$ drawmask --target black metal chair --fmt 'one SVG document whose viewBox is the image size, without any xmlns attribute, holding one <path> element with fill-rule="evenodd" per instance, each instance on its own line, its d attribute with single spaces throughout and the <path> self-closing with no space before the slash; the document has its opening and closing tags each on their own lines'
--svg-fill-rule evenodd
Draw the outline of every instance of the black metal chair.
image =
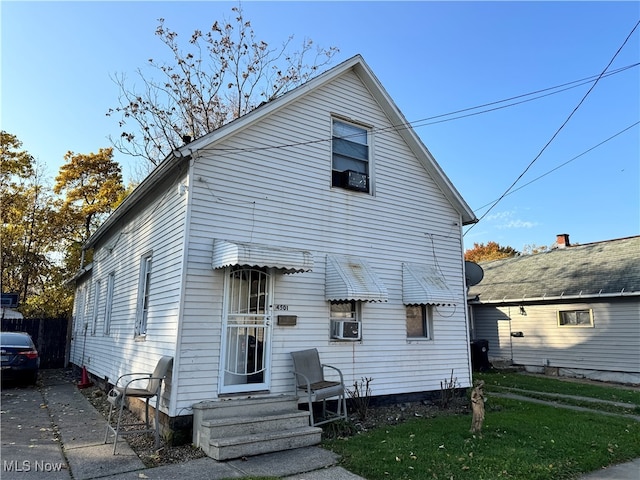
<svg viewBox="0 0 640 480">
<path fill-rule="evenodd" d="M 152 373 L 131 373 L 120 376 L 107 398 L 110 404 L 110 408 L 105 435 L 104 444 L 108 441 L 109 431 L 115 436 L 113 454 L 116 455 L 118 437 L 131 434 L 147 433 L 154 432 L 155 438 L 155 448 L 158 449 L 160 444 L 159 435 L 159 408 L 162 385 L 165 379 L 173 358 L 168 356 L 161 357 Z M 127 398 L 138 398 L 146 400 L 144 422 L 122 424 L 122 416 Z M 154 424 L 152 428 L 149 419 L 149 403 L 152 398 L 157 398 Z M 111 422 L 113 412 L 117 407 L 119 411 L 116 426 L 112 426 Z M 139 428 L 127 430 L 123 430 L 124 427 L 140 427 L 145 426 L 144 430 Z"/>
<path fill-rule="evenodd" d="M 337 368 L 330 365 L 321 364 L 318 352 L 315 348 L 291 353 L 294 366 L 293 374 L 296 380 L 296 393 L 304 392 L 306 397 L 310 414 L 310 420 L 311 426 L 318 426 L 333 421 L 347 418 L 347 410 L 345 388 L 342 372 Z M 323 401 L 323 417 L 322 421 L 316 421 L 313 411 L 313 401 Z M 340 381 L 325 379 L 324 368 L 332 369 L 338 374 Z M 326 399 L 337 397 L 337 411 L 327 411 Z"/>
</svg>

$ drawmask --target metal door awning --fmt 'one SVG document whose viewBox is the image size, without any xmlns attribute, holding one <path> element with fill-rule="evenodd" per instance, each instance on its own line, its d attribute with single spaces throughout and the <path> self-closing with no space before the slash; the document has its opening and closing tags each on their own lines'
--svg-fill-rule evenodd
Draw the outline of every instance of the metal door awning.
<svg viewBox="0 0 640 480">
<path fill-rule="evenodd" d="M 407 305 L 455 305 L 461 301 L 456 296 L 449 288 L 441 272 L 433 266 L 425 265 L 403 263 L 403 271 L 402 275 L 403 283 L 403 303 Z"/>
<path fill-rule="evenodd" d="M 212 266 L 214 269 L 237 265 L 274 268 L 282 270 L 286 273 L 299 273 L 313 270 L 313 257 L 310 251 L 263 245 L 253 243 L 235 242 L 224 240 L 214 239 Z"/>
<path fill-rule="evenodd" d="M 350 300 L 374 302 L 388 302 L 388 293 L 386 287 L 375 272 L 362 258 L 350 256 L 336 256 L 328 255 L 326 265 L 325 292 L 325 299 L 331 301 Z"/>
</svg>

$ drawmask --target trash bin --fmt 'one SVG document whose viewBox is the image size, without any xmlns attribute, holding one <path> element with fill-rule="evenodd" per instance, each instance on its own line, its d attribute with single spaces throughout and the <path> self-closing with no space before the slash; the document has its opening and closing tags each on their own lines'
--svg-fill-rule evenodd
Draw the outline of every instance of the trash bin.
<svg viewBox="0 0 640 480">
<path fill-rule="evenodd" d="M 479 340 L 475 340 L 470 343 L 471 359 L 472 367 L 474 371 L 485 371 L 490 369 L 491 365 L 488 359 L 488 353 L 489 347 L 488 340 L 480 339 Z"/>
</svg>

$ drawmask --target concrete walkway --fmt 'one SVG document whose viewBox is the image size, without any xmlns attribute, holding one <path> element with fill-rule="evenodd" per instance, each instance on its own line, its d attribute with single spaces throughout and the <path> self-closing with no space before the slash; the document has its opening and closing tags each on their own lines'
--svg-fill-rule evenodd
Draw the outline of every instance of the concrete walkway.
<svg viewBox="0 0 640 480">
<path fill-rule="evenodd" d="M 112 455 L 112 445 L 103 443 L 106 420 L 89 402 L 69 379 L 45 370 L 41 375 L 42 386 L 2 388 L 2 415 L 0 425 L 2 467 L 1 480 L 28 480 L 32 479 L 77 480 L 105 479 L 109 480 L 172 479 L 205 479 L 216 480 L 263 476 L 271 476 L 287 480 L 363 480 L 362 478 L 336 465 L 339 456 L 317 446 L 251 457 L 246 460 L 219 462 L 207 457 L 183 463 L 147 469 L 125 442 L 119 443 L 117 455 Z M 631 462 L 609 467 L 583 476 L 580 480 L 640 480 L 640 458 Z M 518 400 L 546 402 L 518 395 Z M 572 408 L 558 403 L 557 407 Z"/>
<path fill-rule="evenodd" d="M 0 425 L 2 464 L 1 480 L 28 480 L 34 478 L 57 480 L 76 480 L 105 479 L 111 480 L 142 479 L 172 480 L 177 479 L 230 479 L 257 476 L 271 476 L 288 480 L 364 480 L 336 465 L 339 458 L 336 454 L 318 447 L 311 447 L 251 457 L 246 460 L 219 462 L 208 457 L 182 463 L 148 469 L 125 442 L 119 443 L 117 456 L 112 454 L 113 444 L 104 444 L 105 419 L 89 402 L 72 382 L 60 375 L 50 374 L 46 370 L 41 372 L 41 387 L 19 386 L 2 389 L 2 421 Z"/>
</svg>

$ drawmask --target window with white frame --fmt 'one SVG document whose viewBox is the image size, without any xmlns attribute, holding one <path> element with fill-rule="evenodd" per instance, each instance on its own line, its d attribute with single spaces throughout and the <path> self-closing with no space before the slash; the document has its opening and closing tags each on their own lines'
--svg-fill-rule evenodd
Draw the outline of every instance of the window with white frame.
<svg viewBox="0 0 640 480">
<path fill-rule="evenodd" d="M 406 323 L 407 339 L 433 339 L 433 305 L 406 305 Z"/>
<path fill-rule="evenodd" d="M 363 192 L 370 192 L 370 133 L 366 128 L 350 123 L 334 119 L 332 126 L 332 186 Z"/>
<path fill-rule="evenodd" d="M 149 307 L 149 300 L 152 258 L 152 254 L 148 253 L 141 257 L 139 282 L 138 289 L 138 297 L 135 330 L 135 336 L 140 337 L 145 336 L 147 331 L 147 323 Z"/>
<path fill-rule="evenodd" d="M 561 326 L 586 327 L 593 327 L 593 313 L 591 309 L 581 309 L 579 310 L 574 310 L 558 311 L 558 325 Z"/>
<path fill-rule="evenodd" d="M 100 296 L 101 285 L 101 281 L 97 280 L 94 284 L 94 292 L 92 318 L 91 331 L 91 335 L 95 335 L 97 328 L 98 312 Z"/>
<path fill-rule="evenodd" d="M 86 292 L 86 286 L 82 286 L 77 292 L 77 299 L 75 321 L 75 325 L 76 331 L 79 335 L 82 334 L 83 324 L 85 320 L 85 314 Z"/>
<path fill-rule="evenodd" d="M 113 300 L 115 277 L 115 273 L 113 272 L 108 275 L 107 280 L 107 288 L 105 302 L 104 323 L 103 332 L 106 336 L 110 334 L 111 319 L 112 313 Z"/>
<path fill-rule="evenodd" d="M 359 321 L 359 317 L 358 313 L 357 304 L 355 300 L 349 300 L 345 301 L 332 301 L 330 308 L 330 320 L 344 320 Z"/>
<path fill-rule="evenodd" d="M 361 314 L 360 303 L 353 300 L 345 301 L 332 301 L 330 305 L 331 338 L 335 340 L 344 340 L 353 341 L 361 339 Z"/>
</svg>

